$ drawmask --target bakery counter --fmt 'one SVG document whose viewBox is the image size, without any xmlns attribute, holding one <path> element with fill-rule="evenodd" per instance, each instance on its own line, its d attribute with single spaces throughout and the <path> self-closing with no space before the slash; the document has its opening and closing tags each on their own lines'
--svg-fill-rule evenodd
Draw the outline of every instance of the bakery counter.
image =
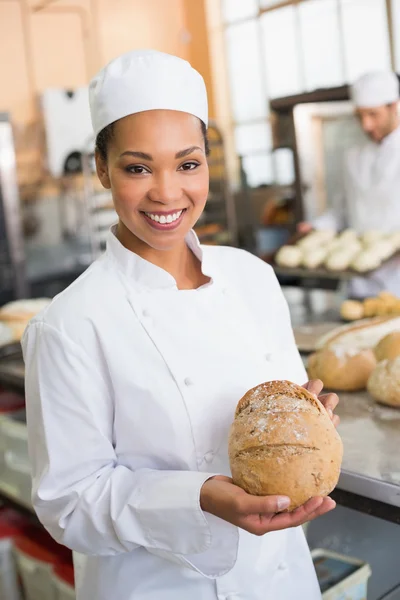
<svg viewBox="0 0 400 600">
<path fill-rule="evenodd" d="M 362 393 L 341 394 L 337 412 L 341 419 L 339 431 L 344 443 L 344 457 L 342 473 L 338 486 L 333 495 L 338 504 L 400 524 L 400 461 L 399 457 L 400 439 L 400 409 L 393 409 L 376 404 L 366 392 Z M 13 354 L 0 360 L 0 386 L 17 391 L 24 391 L 24 366 L 21 356 Z"/>
</svg>

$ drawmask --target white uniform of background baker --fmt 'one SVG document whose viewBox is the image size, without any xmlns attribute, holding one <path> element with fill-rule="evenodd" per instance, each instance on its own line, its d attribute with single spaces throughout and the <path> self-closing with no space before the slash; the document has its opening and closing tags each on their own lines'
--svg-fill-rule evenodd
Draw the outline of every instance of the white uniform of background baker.
<svg viewBox="0 0 400 600">
<path fill-rule="evenodd" d="M 333 228 L 338 229 L 349 227 L 360 233 L 370 230 L 380 230 L 386 233 L 400 231 L 400 124 L 398 114 L 399 84 L 396 74 L 388 72 L 376 72 L 362 76 L 352 87 L 352 98 L 364 130 L 370 138 L 363 146 L 353 148 L 346 154 L 343 172 L 343 194 L 337 194 L 335 207 L 315 221 L 314 225 L 318 228 Z M 363 296 L 375 294 L 384 289 L 400 295 L 400 263 L 383 268 L 369 278 L 358 278 L 352 281 L 352 294 Z"/>
<path fill-rule="evenodd" d="M 238 249 L 201 247 L 192 231 L 185 241 L 201 262 L 203 273 L 212 279 L 197 289 L 179 290 L 172 275 L 124 247 L 111 230 L 106 251 L 76 282 L 54 300 L 48 309 L 32 321 L 23 338 L 30 451 L 33 471 L 33 504 L 42 522 L 55 538 L 80 554 L 77 590 L 78 600 L 292 600 L 296 598 L 320 600 L 320 592 L 302 528 L 288 529 L 257 537 L 203 511 L 198 500 L 203 483 L 213 474 L 230 474 L 227 452 L 228 432 L 237 402 L 248 389 L 266 380 L 286 378 L 302 384 L 307 378 L 293 339 L 287 305 L 272 270 L 262 261 Z M 173 57 L 152 53 L 132 53 L 99 75 L 91 90 L 95 131 L 126 114 L 152 108 L 172 108 L 194 114 L 207 122 L 207 109 L 202 80 L 187 64 Z M 164 87 L 172 79 L 174 87 Z"/>
</svg>

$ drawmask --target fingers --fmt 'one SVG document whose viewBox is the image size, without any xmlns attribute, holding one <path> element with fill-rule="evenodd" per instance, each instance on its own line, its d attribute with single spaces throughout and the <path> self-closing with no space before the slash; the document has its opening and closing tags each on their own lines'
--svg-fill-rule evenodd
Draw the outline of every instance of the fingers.
<svg viewBox="0 0 400 600">
<path fill-rule="evenodd" d="M 318 380 L 312 380 L 307 382 L 303 387 L 311 393 L 318 397 L 321 392 L 322 392 L 323 388 L 323 383 L 321 380 L 317 379 Z"/>
<path fill-rule="evenodd" d="M 313 512 L 309 515 L 307 521 L 311 521 L 329 512 L 334 509 L 335 509 L 336 505 L 336 504 L 332 499 L 328 497 L 329 498 L 324 498 L 323 503 Z"/>
<path fill-rule="evenodd" d="M 257 514 L 262 515 L 268 515 L 272 516 L 277 513 L 280 513 L 285 510 L 290 506 L 290 499 L 285 496 L 253 496 L 245 493 L 244 495 L 237 498 L 237 504 L 236 508 L 239 514 L 244 515 L 253 515 Z"/>
<path fill-rule="evenodd" d="M 340 417 L 337 415 L 333 415 L 332 421 L 336 429 L 339 426 L 340 422 Z"/>
<path fill-rule="evenodd" d="M 334 501 L 330 498 L 313 498 L 291 513 L 288 513 L 276 515 L 271 520 L 269 527 L 269 531 L 284 529 L 292 527 L 297 527 L 318 517 L 334 509 L 336 505 Z"/>
<path fill-rule="evenodd" d="M 337 394 L 333 393 L 328 393 L 320 396 L 319 397 L 320 402 L 323 404 L 328 413 L 329 413 L 331 417 L 333 413 L 339 402 L 339 398 Z"/>
</svg>

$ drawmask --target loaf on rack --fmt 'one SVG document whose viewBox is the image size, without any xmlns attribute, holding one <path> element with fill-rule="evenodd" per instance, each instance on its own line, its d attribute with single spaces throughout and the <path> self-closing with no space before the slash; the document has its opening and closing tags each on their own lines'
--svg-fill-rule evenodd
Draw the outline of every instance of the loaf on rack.
<svg viewBox="0 0 400 600">
<path fill-rule="evenodd" d="M 353 391 L 365 389 L 369 378 L 378 363 L 374 353 L 375 346 L 388 334 L 400 329 L 400 317 L 377 317 L 372 319 L 366 319 L 357 323 L 339 327 L 320 339 L 317 345 L 317 351 L 309 357 L 308 370 L 310 379 L 322 379 L 326 388 L 344 391 Z"/>
</svg>

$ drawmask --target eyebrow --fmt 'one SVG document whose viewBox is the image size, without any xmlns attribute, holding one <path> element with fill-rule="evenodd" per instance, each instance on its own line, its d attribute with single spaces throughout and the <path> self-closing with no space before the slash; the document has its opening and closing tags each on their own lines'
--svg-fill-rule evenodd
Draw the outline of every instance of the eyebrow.
<svg viewBox="0 0 400 600">
<path fill-rule="evenodd" d="M 124 156 L 130 156 L 143 159 L 145 160 L 152 161 L 153 157 L 149 154 L 143 152 L 137 151 L 124 151 L 120 156 L 120 158 Z M 192 146 L 188 148 L 180 151 L 175 154 L 175 158 L 180 159 L 185 157 L 197 150 L 199 150 L 204 153 L 204 151 L 198 146 Z"/>
</svg>

